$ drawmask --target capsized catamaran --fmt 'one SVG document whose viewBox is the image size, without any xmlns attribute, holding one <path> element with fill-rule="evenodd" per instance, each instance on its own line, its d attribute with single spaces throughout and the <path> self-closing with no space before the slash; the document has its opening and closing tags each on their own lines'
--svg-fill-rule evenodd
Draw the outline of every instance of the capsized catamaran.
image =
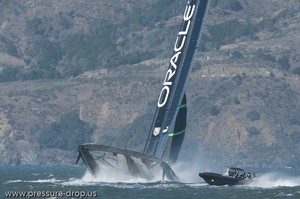
<svg viewBox="0 0 300 199">
<path fill-rule="evenodd" d="M 133 151 L 109 146 L 93 144 L 85 144 L 79 145 L 78 150 L 79 154 L 76 163 L 76 165 L 81 158 L 91 174 L 96 175 L 101 171 L 101 164 L 121 170 L 126 170 L 130 175 L 144 178 L 151 179 L 159 167 L 163 172 L 163 178 L 166 177 L 172 181 L 178 181 L 177 177 L 175 173 L 169 165 L 175 163 L 178 157 L 185 134 L 187 109 L 186 105 L 185 86 L 185 82 L 192 67 L 192 63 L 195 51 L 198 47 L 205 18 L 208 6 L 210 0 L 188 0 L 185 9 L 183 17 L 183 21 L 175 42 L 173 54 L 170 60 L 169 66 L 164 79 L 162 88 L 158 98 L 156 110 L 143 152 Z"/>
</svg>

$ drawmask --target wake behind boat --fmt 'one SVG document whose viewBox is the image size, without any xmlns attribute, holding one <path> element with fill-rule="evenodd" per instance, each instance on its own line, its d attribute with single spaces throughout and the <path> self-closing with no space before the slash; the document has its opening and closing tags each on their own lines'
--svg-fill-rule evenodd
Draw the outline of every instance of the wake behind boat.
<svg viewBox="0 0 300 199">
<path fill-rule="evenodd" d="M 255 176 L 255 174 L 251 175 L 249 171 L 246 175 L 246 173 L 243 169 L 235 167 L 230 167 L 230 166 L 225 169 L 223 174 L 221 174 L 210 172 L 200 172 L 199 175 L 201 177 L 210 185 L 214 185 L 218 186 L 223 185 L 242 185 L 250 182 Z"/>
</svg>

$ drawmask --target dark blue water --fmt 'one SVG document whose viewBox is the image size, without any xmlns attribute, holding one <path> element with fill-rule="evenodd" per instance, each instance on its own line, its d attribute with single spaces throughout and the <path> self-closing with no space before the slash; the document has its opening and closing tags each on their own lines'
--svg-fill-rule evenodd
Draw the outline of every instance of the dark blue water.
<svg viewBox="0 0 300 199">
<path fill-rule="evenodd" d="M 261 198 L 268 199 L 279 198 L 300 199 L 300 174 L 298 170 L 278 171 L 270 171 L 259 176 L 256 181 L 249 185 L 237 186 L 222 186 L 218 187 L 214 186 L 210 186 L 202 182 L 200 178 L 198 182 L 189 183 L 153 182 L 143 182 L 136 179 L 132 179 L 125 182 L 119 182 L 115 179 L 95 179 L 89 176 L 83 167 L 0 167 L 0 198 L 89 198 L 114 199 L 151 199 L 153 198 L 162 199 L 166 198 L 171 199 L 199 198 L 208 199 L 224 199 L 228 198 L 237 199 L 257 199 Z M 20 192 L 27 195 L 23 197 L 7 197 L 7 194 L 16 194 Z M 53 194 L 64 194 L 64 197 L 60 197 Z M 114 174 L 107 173 L 107 176 L 113 176 Z"/>
</svg>

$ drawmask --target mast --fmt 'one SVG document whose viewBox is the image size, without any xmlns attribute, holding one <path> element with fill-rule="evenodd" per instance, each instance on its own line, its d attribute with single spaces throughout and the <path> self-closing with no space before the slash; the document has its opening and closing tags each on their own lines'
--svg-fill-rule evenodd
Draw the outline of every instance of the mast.
<svg viewBox="0 0 300 199">
<path fill-rule="evenodd" d="M 194 53 L 198 46 L 203 25 L 208 5 L 210 0 L 188 0 L 183 17 L 183 21 L 179 32 L 177 36 L 172 57 L 171 57 L 169 65 L 157 103 L 156 111 L 154 117 L 145 147 L 143 152 L 149 155 L 152 155 L 156 157 L 161 158 L 169 136 L 168 135 L 174 125 L 173 123 L 177 115 L 179 106 L 183 99 L 185 83 L 188 75 L 191 70 Z"/>
</svg>

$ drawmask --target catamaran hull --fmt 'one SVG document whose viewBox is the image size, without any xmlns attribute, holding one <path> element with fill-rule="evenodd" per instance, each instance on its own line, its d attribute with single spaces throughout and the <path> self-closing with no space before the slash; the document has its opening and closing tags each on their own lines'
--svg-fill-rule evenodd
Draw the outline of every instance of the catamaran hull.
<svg viewBox="0 0 300 199">
<path fill-rule="evenodd" d="M 163 172 L 163 176 L 172 181 L 179 181 L 175 173 L 169 165 L 164 161 L 156 157 L 152 156 L 142 153 L 134 151 L 103 145 L 91 144 L 83 144 L 78 146 L 78 150 L 79 154 L 76 163 L 76 165 L 81 158 L 89 171 L 92 175 L 96 176 L 101 173 L 101 166 L 105 166 L 115 168 L 117 168 L 123 159 L 123 165 L 125 165 L 130 175 L 150 180 L 152 179 L 155 172 L 154 167 L 160 167 Z"/>
<path fill-rule="evenodd" d="M 198 174 L 200 175 L 199 176 L 203 178 L 209 185 L 214 185 L 218 186 L 227 185 L 233 186 L 231 185 L 241 185 L 245 184 L 250 181 L 245 178 L 238 178 L 227 176 L 222 175 L 217 173 L 207 172 L 202 172 Z"/>
</svg>

